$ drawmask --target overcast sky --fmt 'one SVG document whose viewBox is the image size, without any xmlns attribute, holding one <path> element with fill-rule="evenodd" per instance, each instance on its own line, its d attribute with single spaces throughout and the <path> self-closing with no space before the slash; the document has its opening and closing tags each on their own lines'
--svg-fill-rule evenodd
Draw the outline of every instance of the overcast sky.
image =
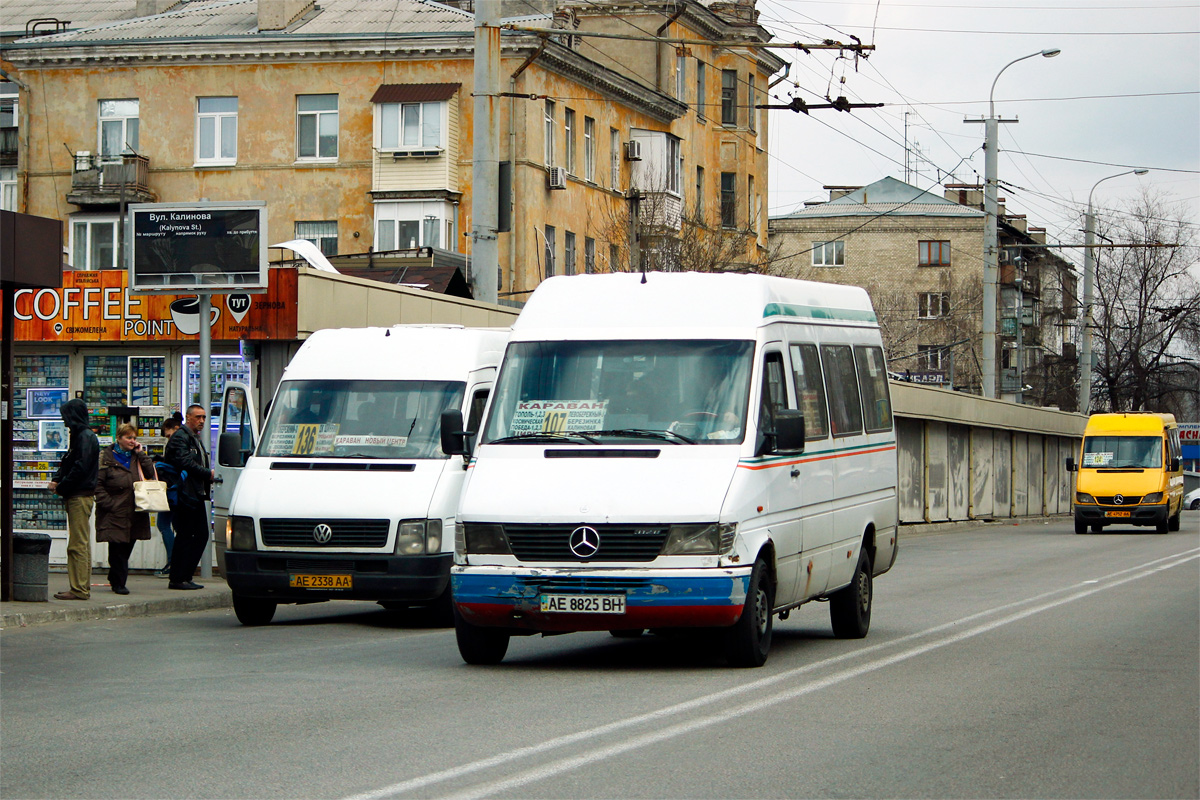
<svg viewBox="0 0 1200 800">
<path fill-rule="evenodd" d="M 1187 220 L 1200 225 L 1200 2 L 1192 0 L 757 0 L 761 23 L 783 41 L 851 40 L 851 33 L 877 49 L 865 59 L 839 59 L 830 53 L 787 55 L 793 62 L 789 79 L 772 88 L 773 102 L 787 102 L 794 93 L 810 104 L 843 94 L 853 102 L 886 103 L 884 108 L 853 111 L 813 110 L 809 116 L 781 110 L 769 111 L 771 164 L 769 208 L 772 215 L 788 214 L 808 201 L 828 199 L 822 185 L 865 185 L 888 175 L 904 180 L 906 111 L 910 183 L 939 193 L 949 171 L 961 182 L 983 182 L 983 124 L 964 124 L 963 119 L 984 117 L 991 83 L 1010 60 L 1048 48 L 1062 49 L 1057 58 L 1034 57 L 1006 68 L 994 87 L 997 116 L 1021 120 L 1000 126 L 999 176 L 1009 212 L 1027 214 L 1030 224 L 1047 228 L 1052 241 L 1081 241 L 1079 217 L 1095 181 L 1130 168 L 1151 168 L 1149 176 L 1125 176 L 1104 182 L 1093 194 L 1097 212 L 1120 207 L 1147 185 L 1186 205 Z M 1081 251 L 1063 252 L 1078 263 Z"/>
</svg>

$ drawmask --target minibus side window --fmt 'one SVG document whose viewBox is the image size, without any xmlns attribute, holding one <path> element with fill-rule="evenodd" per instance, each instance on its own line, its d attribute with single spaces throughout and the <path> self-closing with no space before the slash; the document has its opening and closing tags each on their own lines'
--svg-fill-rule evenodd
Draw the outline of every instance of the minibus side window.
<svg viewBox="0 0 1200 800">
<path fill-rule="evenodd" d="M 853 353 L 850 345 L 822 345 L 821 351 L 826 387 L 828 392 L 832 433 L 835 438 L 862 433 L 862 414 Z"/>
<path fill-rule="evenodd" d="M 812 344 L 791 344 L 792 365 L 798 404 L 805 417 L 806 440 L 810 441 L 827 438 L 829 433 L 828 426 L 828 418 L 825 393 L 816 345 Z"/>
<path fill-rule="evenodd" d="M 466 430 L 474 432 L 479 431 L 482 418 L 488 397 L 489 393 L 488 389 L 479 389 L 473 395 L 470 404 L 466 426 Z"/>
<path fill-rule="evenodd" d="M 766 436 L 774 434 L 776 411 L 788 407 L 782 352 L 771 352 L 766 354 L 764 360 L 763 379 L 756 446 L 756 452 L 761 453 L 765 452 Z"/>
<path fill-rule="evenodd" d="M 886 367 L 881 347 L 856 346 L 854 349 L 866 428 L 867 432 L 881 432 L 891 430 L 892 422 Z"/>
</svg>

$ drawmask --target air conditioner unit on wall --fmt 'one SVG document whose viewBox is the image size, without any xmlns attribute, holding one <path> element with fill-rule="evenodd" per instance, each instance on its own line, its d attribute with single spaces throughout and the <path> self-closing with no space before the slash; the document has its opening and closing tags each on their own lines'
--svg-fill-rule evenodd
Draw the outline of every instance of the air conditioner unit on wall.
<svg viewBox="0 0 1200 800">
<path fill-rule="evenodd" d="M 556 167 L 548 167 L 548 185 L 550 190 L 559 190 L 566 189 L 566 172 L 564 167 Z"/>
<path fill-rule="evenodd" d="M 640 161 L 642 157 L 641 152 L 641 142 L 636 140 L 631 140 L 626 143 L 626 159 L 629 161 Z"/>
</svg>

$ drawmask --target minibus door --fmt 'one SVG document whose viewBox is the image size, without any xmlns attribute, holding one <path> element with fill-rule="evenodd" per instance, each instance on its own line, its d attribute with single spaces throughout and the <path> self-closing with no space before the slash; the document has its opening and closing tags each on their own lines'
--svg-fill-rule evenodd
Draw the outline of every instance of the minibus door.
<svg viewBox="0 0 1200 800">
<path fill-rule="evenodd" d="M 237 482 L 247 460 L 254 449 L 258 436 L 256 415 L 251 394 L 244 384 L 227 382 L 224 390 L 216 456 L 213 460 L 213 468 L 216 475 L 213 488 L 212 504 L 214 531 L 214 538 L 217 543 L 218 563 L 223 567 L 226 519 Z"/>
</svg>

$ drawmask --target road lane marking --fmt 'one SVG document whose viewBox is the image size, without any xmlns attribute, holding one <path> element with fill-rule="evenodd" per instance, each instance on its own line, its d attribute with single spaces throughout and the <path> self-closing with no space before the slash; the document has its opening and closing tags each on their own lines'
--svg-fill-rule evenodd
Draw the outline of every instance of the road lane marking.
<svg viewBox="0 0 1200 800">
<path fill-rule="evenodd" d="M 719 711 L 589 751 L 525 770 L 508 778 L 490 781 L 448 796 L 457 800 L 474 800 L 533 783 L 634 750 L 735 719 L 741 715 L 789 701 L 982 634 L 1106 590 L 1200 559 L 1200 549 L 1194 549 L 1113 572 L 1099 578 L 985 610 L 886 642 L 882 642 L 712 694 L 559 737 L 344 798 L 348 800 L 380 800 L 401 795 L 574 744 L 586 742 L 644 723 L 670 719 L 681 713 L 716 704 L 723 704 Z M 951 635 L 846 669 L 810 683 L 733 706 L 724 706 L 731 699 L 849 661 L 945 632 Z M 997 614 L 1008 614 L 1000 618 L 979 622 Z"/>
</svg>

